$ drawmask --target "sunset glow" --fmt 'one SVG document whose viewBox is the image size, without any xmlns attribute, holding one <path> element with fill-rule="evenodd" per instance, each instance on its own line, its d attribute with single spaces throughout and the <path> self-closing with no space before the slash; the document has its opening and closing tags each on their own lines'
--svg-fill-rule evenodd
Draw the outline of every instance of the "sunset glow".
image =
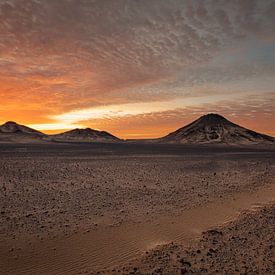
<svg viewBox="0 0 275 275">
<path fill-rule="evenodd" d="M 162 136 L 190 122 L 203 114 L 211 112 L 219 113 L 232 121 L 259 132 L 275 136 L 275 22 L 274 18 L 275 8 L 275 1 L 217 1 L 216 5 L 212 5 L 210 1 L 179 1 L 175 0 L 143 1 L 80 1 L 76 0 L 44 1 L 35 1 L 1 0 L 0 8 L 0 123 L 12 120 L 47 133 L 55 133 L 74 128 L 90 128 L 108 131 L 122 138 L 145 138 Z"/>
</svg>

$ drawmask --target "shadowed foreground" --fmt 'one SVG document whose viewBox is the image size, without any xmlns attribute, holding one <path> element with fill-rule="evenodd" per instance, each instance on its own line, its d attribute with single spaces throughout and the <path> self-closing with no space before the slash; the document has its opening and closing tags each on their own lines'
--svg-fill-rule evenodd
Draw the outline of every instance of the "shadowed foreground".
<svg viewBox="0 0 275 275">
<path fill-rule="evenodd" d="M 93 273 L 104 270 L 111 272 L 114 266 L 122 266 L 114 271 L 150 273 L 197 272 L 214 272 L 212 265 L 221 268 L 227 264 L 221 262 L 220 267 L 216 262 L 228 255 L 234 260 L 234 251 L 221 250 L 223 254 L 213 254 L 218 256 L 187 259 L 185 264 L 181 263 L 195 243 L 192 239 L 199 237 L 201 232 L 236 218 L 240 211 L 252 208 L 254 204 L 264 204 L 274 200 L 274 151 L 268 148 L 192 146 L 136 144 L 73 144 L 32 145 L 0 145 L 0 164 L 2 173 L 0 177 L 1 194 L 0 235 L 1 240 L 0 251 L 1 260 L 0 267 L 3 274 L 60 274 Z M 220 245 L 221 249 L 229 249 L 227 245 L 229 239 L 222 239 Z M 267 260 L 268 255 L 266 249 L 256 252 Z M 265 228 L 274 225 L 274 219 L 268 218 Z M 260 220 L 255 215 L 255 225 L 262 226 Z M 137 259 L 135 263 L 125 266 L 133 258 Z M 270 239 L 262 239 L 262 243 L 270 244 Z M 168 256 L 172 248 L 172 255 L 180 255 L 175 258 Z M 214 208 L 211 215 L 205 210 Z M 155 258 L 154 253 L 165 255 Z M 271 266 L 263 264 L 262 268 L 267 269 Z M 251 230 L 252 237 L 259 236 Z M 159 244 L 164 246 L 154 250 Z M 236 260 L 236 268 L 241 265 Z"/>
<path fill-rule="evenodd" d="M 261 208 L 252 212 L 241 215 L 236 221 L 232 222 L 226 226 L 209 230 L 203 233 L 202 236 L 193 246 L 189 247 L 172 243 L 157 248 L 149 252 L 144 256 L 137 260 L 125 266 L 115 268 L 106 272 L 114 274 L 118 273 L 129 274 L 274 274 L 274 241 L 275 211 L 275 204 Z"/>
</svg>

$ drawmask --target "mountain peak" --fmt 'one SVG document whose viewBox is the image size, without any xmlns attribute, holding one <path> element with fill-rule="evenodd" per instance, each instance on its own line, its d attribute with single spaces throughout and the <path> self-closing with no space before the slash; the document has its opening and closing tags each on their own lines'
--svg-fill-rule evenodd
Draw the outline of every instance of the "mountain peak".
<svg viewBox="0 0 275 275">
<path fill-rule="evenodd" d="M 217 125 L 227 123 L 231 123 L 231 122 L 221 115 L 214 113 L 210 113 L 202 116 L 194 122 L 201 123 L 202 123 L 206 125 Z"/>
<path fill-rule="evenodd" d="M 225 118 L 223 116 L 216 113 L 211 113 L 204 115 L 199 118 L 202 119 L 214 119 L 221 120 L 225 120 Z"/>
<path fill-rule="evenodd" d="M 2 125 L 0 125 L 0 133 L 18 134 L 27 134 L 44 135 L 43 133 L 29 127 L 22 125 L 19 124 L 13 121 L 8 121 Z"/>
<path fill-rule="evenodd" d="M 1 126 L 8 125 L 6 126 L 11 125 L 19 125 L 14 121 L 8 121 L 6 122 Z"/>
<path fill-rule="evenodd" d="M 66 132 L 58 134 L 52 136 L 52 139 L 62 141 L 84 141 L 88 142 L 95 141 L 119 141 L 120 139 L 105 131 L 99 131 L 94 129 L 88 128 L 75 128 L 77 129 L 70 130 Z"/>
<path fill-rule="evenodd" d="M 272 137 L 258 133 L 240 126 L 231 122 L 222 116 L 214 113 L 210 113 L 203 116 L 186 126 L 179 129 L 160 139 L 161 142 L 176 143 L 196 143 L 200 144 L 205 143 L 237 144 L 244 144 L 267 143 L 274 143 L 275 139 Z"/>
</svg>

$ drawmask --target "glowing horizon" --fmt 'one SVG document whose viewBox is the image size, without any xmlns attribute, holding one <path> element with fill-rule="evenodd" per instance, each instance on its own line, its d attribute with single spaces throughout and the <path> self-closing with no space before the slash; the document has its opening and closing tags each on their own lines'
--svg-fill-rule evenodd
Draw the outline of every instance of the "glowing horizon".
<svg viewBox="0 0 275 275">
<path fill-rule="evenodd" d="M 2 0 L 0 6 L 0 123 L 13 120 L 46 133 L 56 133 L 76 128 L 90 128 L 104 130 L 122 138 L 142 138 L 162 136 L 183 126 L 204 114 L 212 112 L 218 113 L 240 125 L 258 132 L 275 136 L 275 39 L 274 0 L 258 1 L 220 1 L 213 4 L 209 1 L 182 1 L 172 0 L 144 1 L 98 1 L 84 2 L 75 0 L 41 1 L 29 0 L 27 4 L 23 1 L 11 0 Z"/>
</svg>

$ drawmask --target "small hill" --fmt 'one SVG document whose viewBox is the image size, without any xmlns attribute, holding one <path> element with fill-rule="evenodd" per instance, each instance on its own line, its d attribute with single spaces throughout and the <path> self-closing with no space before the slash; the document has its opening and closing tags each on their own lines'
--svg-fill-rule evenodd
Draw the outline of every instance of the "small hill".
<svg viewBox="0 0 275 275">
<path fill-rule="evenodd" d="M 83 129 L 77 129 L 79 128 L 62 133 L 54 135 L 49 136 L 51 140 L 58 141 L 69 141 L 88 142 L 116 142 L 121 141 L 120 139 L 113 135 L 105 131 L 100 131 L 89 128 Z"/>
<path fill-rule="evenodd" d="M 42 139 L 47 136 L 45 134 L 41 132 L 26 126 L 15 123 L 17 122 L 9 121 L 0 126 L 0 142 L 16 142 L 20 143 L 37 142 L 42 140 Z"/>
<path fill-rule="evenodd" d="M 181 128 L 173 132 L 162 138 L 158 139 L 158 142 L 165 143 L 200 144 L 216 143 L 225 144 L 239 145 L 262 144 L 275 144 L 275 138 L 267 135 L 261 134 L 251 130 L 245 128 L 233 123 L 222 116 L 218 114 L 211 113 L 201 117 L 188 125 Z"/>
</svg>

